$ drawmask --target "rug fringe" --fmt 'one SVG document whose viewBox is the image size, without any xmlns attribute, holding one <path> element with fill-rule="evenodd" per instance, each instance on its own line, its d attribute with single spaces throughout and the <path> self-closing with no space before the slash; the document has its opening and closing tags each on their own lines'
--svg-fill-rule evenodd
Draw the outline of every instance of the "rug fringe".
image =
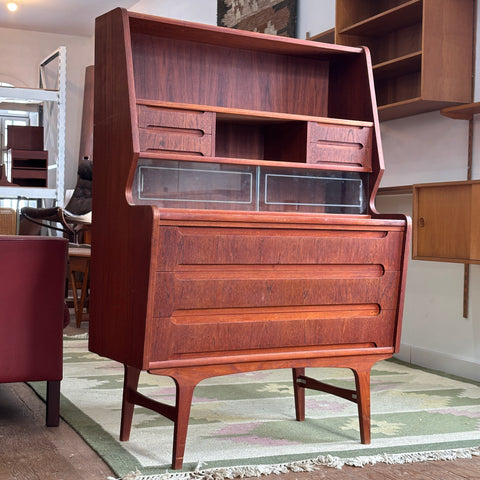
<svg viewBox="0 0 480 480">
<path fill-rule="evenodd" d="M 199 463 L 193 472 L 168 472 L 151 475 L 143 475 L 139 472 L 132 472 L 118 479 L 111 478 L 107 480 L 227 480 L 239 478 L 259 477 L 265 475 L 293 472 L 312 472 L 322 467 L 327 467 L 340 469 L 344 466 L 362 467 L 379 463 L 392 464 L 405 464 L 432 461 L 464 459 L 480 456 L 480 447 L 472 447 L 470 448 L 399 454 L 382 454 L 371 456 L 361 456 L 350 458 L 341 458 L 328 455 L 306 460 L 274 465 L 260 465 L 221 467 L 201 470 L 203 463 Z"/>
<path fill-rule="evenodd" d="M 69 335 L 64 333 L 63 336 L 64 339 L 76 340 L 83 339 L 88 339 L 88 332 L 84 332 L 86 333 L 75 334 Z"/>
</svg>

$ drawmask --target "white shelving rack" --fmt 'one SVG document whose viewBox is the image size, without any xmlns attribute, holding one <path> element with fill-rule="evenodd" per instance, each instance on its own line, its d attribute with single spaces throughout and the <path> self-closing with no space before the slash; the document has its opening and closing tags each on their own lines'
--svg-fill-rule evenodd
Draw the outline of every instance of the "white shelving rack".
<svg viewBox="0 0 480 480">
<path fill-rule="evenodd" d="M 57 206 L 64 207 L 65 155 L 66 134 L 65 130 L 66 118 L 66 47 L 62 46 L 42 61 L 39 66 L 39 88 L 5 87 L 0 86 L 0 98 L 7 99 L 11 102 L 37 102 L 43 110 L 46 103 L 53 103 L 57 104 L 56 119 L 49 117 L 48 122 L 56 121 L 56 162 L 49 165 L 49 169 L 55 168 L 55 187 L 36 187 L 4 186 L 0 187 L 0 198 L 12 198 L 32 200 L 52 199 Z M 45 67 L 58 58 L 58 71 L 56 81 L 57 89 L 45 89 Z M 40 120 L 42 126 L 46 121 Z"/>
</svg>

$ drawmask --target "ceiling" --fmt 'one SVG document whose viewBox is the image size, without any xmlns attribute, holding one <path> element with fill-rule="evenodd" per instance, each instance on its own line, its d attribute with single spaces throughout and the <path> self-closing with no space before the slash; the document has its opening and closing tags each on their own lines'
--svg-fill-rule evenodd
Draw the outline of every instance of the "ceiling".
<svg viewBox="0 0 480 480">
<path fill-rule="evenodd" d="M 81 35 L 88 36 L 93 35 L 95 18 L 100 15 L 114 8 L 119 7 L 131 8 L 139 0 L 14 0 L 18 5 L 18 10 L 12 13 L 7 10 L 6 5 L 10 0 L 0 0 L 0 28 L 13 28 L 71 35 Z"/>
</svg>

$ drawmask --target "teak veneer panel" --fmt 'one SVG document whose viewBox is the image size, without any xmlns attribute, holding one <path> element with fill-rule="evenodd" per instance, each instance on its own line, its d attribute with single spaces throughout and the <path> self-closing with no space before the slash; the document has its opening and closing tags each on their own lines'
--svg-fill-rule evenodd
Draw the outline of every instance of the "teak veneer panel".
<svg viewBox="0 0 480 480">
<path fill-rule="evenodd" d="M 327 115 L 327 78 L 329 62 L 247 50 L 240 50 L 174 39 L 134 34 L 131 39 L 134 46 L 134 70 L 137 95 L 142 98 L 161 98 L 167 101 L 282 112 L 296 114 Z M 313 97 L 304 93 L 313 91 L 318 94 Z M 154 75 L 157 81 L 153 83 L 149 82 Z M 225 88 L 229 89 L 229 95 L 224 94 Z M 255 75 L 251 75 L 252 71 L 259 72 Z M 307 103 L 306 98 L 312 100 Z"/>
<path fill-rule="evenodd" d="M 480 181 L 464 181 L 413 185 L 413 214 L 415 225 L 413 241 L 413 258 L 427 260 L 467 263 L 480 263 L 480 223 L 477 218 L 480 205 Z"/>
<path fill-rule="evenodd" d="M 142 405 L 174 421 L 172 468 L 182 467 L 191 401 L 196 384 L 205 378 L 271 368 L 292 368 L 296 420 L 305 420 L 305 387 L 325 391 L 357 403 L 361 442 L 370 443 L 370 369 L 377 361 L 390 357 L 399 348 L 411 222 L 403 215 L 379 215 L 373 204 L 384 167 L 370 56 L 366 49 L 337 46 L 158 18 L 115 9 L 96 20 L 95 63 L 94 180 L 93 206 L 89 350 L 125 364 L 125 372 L 120 439 L 128 440 L 135 405 Z M 140 370 L 173 377 L 177 389 L 175 406 L 153 401 L 137 391 Z M 351 368 L 355 378 L 355 389 L 348 391 L 327 385 L 305 376 L 305 366 Z M 256 200 L 251 209 L 234 204 L 245 183 Z M 228 173 L 230 183 L 198 183 L 210 173 Z M 219 194 L 224 210 L 206 205 Z M 153 169 L 152 177 L 137 175 L 139 168 Z M 191 198 L 206 192 L 194 205 Z M 156 200 L 166 198 L 171 209 Z M 267 183 L 267 175 L 278 183 Z M 339 213 L 325 213 L 327 207 Z"/>
</svg>

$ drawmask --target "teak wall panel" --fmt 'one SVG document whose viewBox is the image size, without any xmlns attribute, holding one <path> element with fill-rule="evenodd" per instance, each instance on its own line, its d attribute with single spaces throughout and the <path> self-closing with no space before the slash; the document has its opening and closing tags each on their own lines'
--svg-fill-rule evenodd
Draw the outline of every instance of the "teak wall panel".
<svg viewBox="0 0 480 480">
<path fill-rule="evenodd" d="M 234 51 L 225 47 L 214 46 L 139 34 L 132 34 L 132 48 L 134 52 L 134 66 L 136 98 L 159 99 L 166 101 L 199 104 L 297 114 L 327 116 L 328 98 L 328 76 L 329 62 L 253 51 Z M 252 70 L 258 73 L 251 76 Z"/>
<path fill-rule="evenodd" d="M 398 58 L 406 55 L 410 55 L 414 52 L 421 52 L 422 48 L 422 26 L 420 21 L 418 23 L 394 30 L 380 37 L 375 37 L 371 38 L 365 37 L 361 39 L 370 48 L 372 56 L 372 62 L 377 65 L 388 61 L 394 58 Z M 380 79 L 376 73 L 376 79 Z"/>
<path fill-rule="evenodd" d="M 474 0 L 468 0 L 455 1 L 449 0 L 424 0 L 424 18 L 429 20 L 424 22 L 423 37 L 423 50 L 424 54 L 422 78 L 422 95 L 430 99 L 438 99 L 447 98 L 449 102 L 465 103 L 471 100 L 472 85 L 471 81 L 473 56 L 472 57 L 473 34 Z M 470 10 L 470 15 L 464 14 Z M 466 17 L 471 21 L 466 23 Z"/>
<path fill-rule="evenodd" d="M 221 157 L 251 159 L 265 158 L 265 138 L 263 130 L 259 126 L 246 123 L 241 123 L 219 122 L 216 128 L 216 136 L 215 151 L 217 156 Z"/>
</svg>

